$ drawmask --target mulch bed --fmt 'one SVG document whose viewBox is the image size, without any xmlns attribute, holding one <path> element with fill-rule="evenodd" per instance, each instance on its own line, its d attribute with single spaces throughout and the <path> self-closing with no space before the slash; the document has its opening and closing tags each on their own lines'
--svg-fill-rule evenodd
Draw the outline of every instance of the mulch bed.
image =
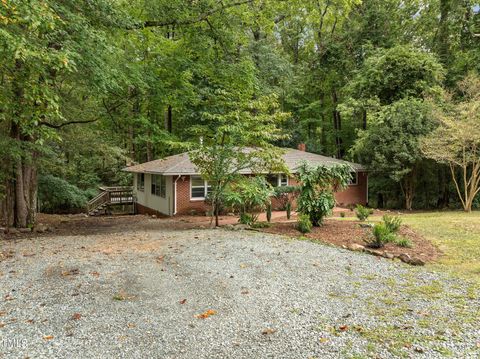
<svg viewBox="0 0 480 359">
<path fill-rule="evenodd" d="M 290 236 L 295 237 L 303 236 L 312 240 L 317 240 L 326 243 L 345 248 L 349 248 L 352 244 L 356 244 L 366 246 L 365 241 L 372 229 L 360 227 L 359 221 L 327 219 L 322 227 L 314 227 L 311 233 L 303 235 L 295 228 L 296 222 L 273 223 L 271 227 L 262 229 L 265 232 Z M 430 262 L 434 261 L 442 254 L 440 250 L 428 240 L 404 224 L 399 231 L 399 236 L 407 238 L 413 243 L 412 249 L 398 246 L 392 243 L 387 244 L 381 251 L 388 252 L 395 256 L 406 254 L 412 257 L 419 258 L 425 262 Z"/>
</svg>

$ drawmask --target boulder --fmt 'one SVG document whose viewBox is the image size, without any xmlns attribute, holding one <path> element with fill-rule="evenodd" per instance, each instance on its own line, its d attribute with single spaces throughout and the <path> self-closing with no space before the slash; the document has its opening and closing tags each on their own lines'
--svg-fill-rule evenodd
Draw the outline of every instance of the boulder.
<svg viewBox="0 0 480 359">
<path fill-rule="evenodd" d="M 371 223 L 359 223 L 359 226 L 362 228 L 369 229 L 373 227 L 374 225 Z"/>
<path fill-rule="evenodd" d="M 384 257 L 388 259 L 394 259 L 395 257 L 392 253 L 388 252 L 385 251 L 383 254 Z"/>
<path fill-rule="evenodd" d="M 349 243 L 347 247 L 348 249 L 354 251 L 363 252 L 365 249 L 366 248 L 362 245 L 354 243 Z"/>
<path fill-rule="evenodd" d="M 369 248 L 365 248 L 364 251 L 370 254 L 377 256 L 383 257 L 383 253 L 382 251 Z"/>
<path fill-rule="evenodd" d="M 409 264 L 411 259 L 411 258 L 408 254 L 404 253 L 401 254 L 396 257 L 401 260 L 403 262 Z"/>
<path fill-rule="evenodd" d="M 44 233 L 48 231 L 49 230 L 48 226 L 47 226 L 43 224 L 40 223 L 38 224 L 34 227 L 34 231 L 38 233 Z"/>
<path fill-rule="evenodd" d="M 409 264 L 416 266 L 423 266 L 425 265 L 425 261 L 417 257 L 413 257 L 412 259 L 411 257 Z"/>
</svg>

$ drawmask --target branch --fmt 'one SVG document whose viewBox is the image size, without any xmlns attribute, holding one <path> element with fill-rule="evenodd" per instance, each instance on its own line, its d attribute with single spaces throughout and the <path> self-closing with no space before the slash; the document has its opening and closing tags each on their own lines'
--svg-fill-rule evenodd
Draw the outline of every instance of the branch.
<svg viewBox="0 0 480 359">
<path fill-rule="evenodd" d="M 142 23 L 132 26 L 131 29 L 138 29 L 150 27 L 162 27 L 176 25 L 190 25 L 204 21 L 210 16 L 229 8 L 240 6 L 246 4 L 250 4 L 254 2 L 254 0 L 241 0 L 232 3 L 220 6 L 221 7 L 211 9 L 200 15 L 198 17 L 188 18 L 184 20 L 178 20 L 176 19 L 169 21 L 148 20 Z"/>
<path fill-rule="evenodd" d="M 39 125 L 41 125 L 52 128 L 57 129 L 59 129 L 66 126 L 74 124 L 83 124 L 92 123 L 98 121 L 98 119 L 93 119 L 95 120 L 91 120 L 81 121 L 82 120 L 74 121 L 70 121 L 59 124 L 53 124 L 46 122 L 39 122 Z"/>
</svg>

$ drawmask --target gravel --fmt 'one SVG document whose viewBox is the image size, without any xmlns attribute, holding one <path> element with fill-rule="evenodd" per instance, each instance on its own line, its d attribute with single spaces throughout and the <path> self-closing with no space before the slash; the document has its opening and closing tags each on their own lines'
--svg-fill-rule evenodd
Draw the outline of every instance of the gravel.
<svg viewBox="0 0 480 359">
<path fill-rule="evenodd" d="M 478 292 L 468 284 L 429 270 L 316 243 L 249 231 L 205 230 L 165 230 L 134 230 L 113 234 L 65 236 L 52 235 L 31 239 L 3 242 L 3 251 L 11 256 L 0 262 L 0 357 L 11 358 L 305 358 L 390 358 L 403 357 L 440 358 L 446 356 L 461 358 L 478 358 L 480 343 Z M 210 310 L 211 315 L 197 316 Z"/>
</svg>

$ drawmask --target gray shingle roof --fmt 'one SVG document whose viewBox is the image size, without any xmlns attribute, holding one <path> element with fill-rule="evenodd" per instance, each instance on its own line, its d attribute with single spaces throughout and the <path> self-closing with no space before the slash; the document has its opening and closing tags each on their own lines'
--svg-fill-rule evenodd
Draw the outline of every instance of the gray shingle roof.
<svg viewBox="0 0 480 359">
<path fill-rule="evenodd" d="M 147 173 L 167 175 L 191 175 L 198 174 L 196 167 L 190 160 L 187 152 L 180 154 L 128 167 L 123 170 L 134 173 Z M 294 149 L 284 149 L 286 151 L 282 156 L 291 173 L 295 173 L 302 161 L 306 161 L 313 166 L 320 165 L 348 164 L 357 171 L 366 171 L 362 165 L 325 156 Z M 240 172 L 244 174 L 250 174 L 253 172 L 247 169 Z"/>
</svg>

